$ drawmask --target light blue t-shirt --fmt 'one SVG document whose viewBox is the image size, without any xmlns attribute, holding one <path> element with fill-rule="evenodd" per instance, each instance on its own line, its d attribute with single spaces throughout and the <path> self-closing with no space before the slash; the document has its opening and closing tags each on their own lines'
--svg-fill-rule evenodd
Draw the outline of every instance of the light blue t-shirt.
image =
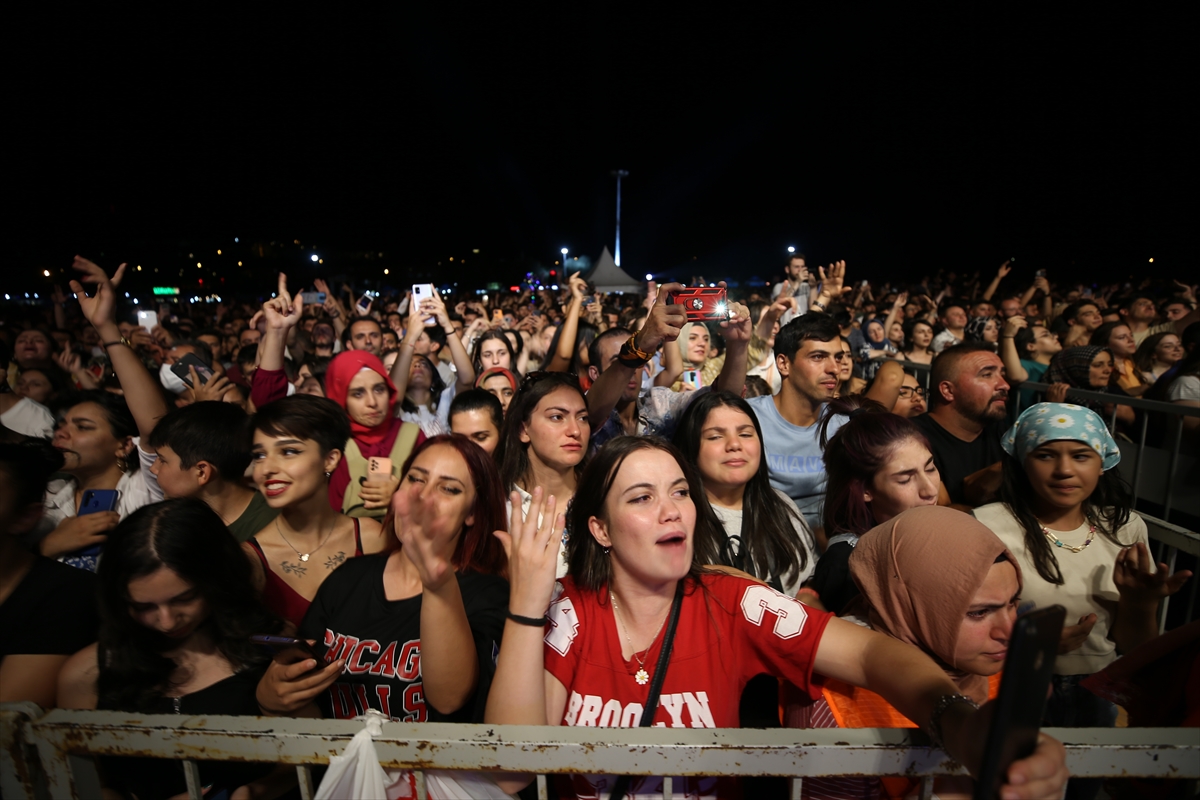
<svg viewBox="0 0 1200 800">
<path fill-rule="evenodd" d="M 788 495 L 796 504 L 811 528 L 822 526 L 822 508 L 826 487 L 826 474 L 822 451 L 819 445 L 820 421 L 808 427 L 796 426 L 784 419 L 776 408 L 773 397 L 764 395 L 746 400 L 755 412 L 763 431 L 764 441 L 763 445 L 772 486 Z M 830 438 L 849 418 L 839 415 L 830 421 L 828 432 Z"/>
</svg>

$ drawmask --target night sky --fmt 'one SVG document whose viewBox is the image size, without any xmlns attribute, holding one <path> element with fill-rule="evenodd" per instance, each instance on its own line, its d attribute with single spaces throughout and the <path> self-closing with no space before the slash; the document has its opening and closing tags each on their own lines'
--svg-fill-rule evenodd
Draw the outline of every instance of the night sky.
<svg viewBox="0 0 1200 800">
<path fill-rule="evenodd" d="M 777 276 L 788 244 L 805 251 L 811 264 L 844 257 L 862 277 L 915 279 L 941 268 L 989 271 L 1012 255 L 1020 268 L 1097 279 L 1145 272 L 1186 275 L 1194 266 L 1189 239 L 1197 224 L 1194 23 L 1184 4 L 1123 14 L 1110 9 L 1008 11 L 957 7 L 918 17 L 905 5 L 792 17 L 767 15 L 736 4 L 713 11 L 619 15 L 602 5 L 535 15 L 505 7 L 485 13 L 461 5 L 442 17 L 346 15 L 181 17 L 58 16 L 26 24 L 11 56 L 7 224 L 21 274 L 5 280 L 16 288 L 81 251 L 113 267 L 120 259 L 183 267 L 189 251 L 299 239 L 331 256 L 324 270 L 350 269 L 351 252 L 383 251 L 395 274 L 428 269 L 452 255 L 471 258 L 456 276 L 466 281 L 509 280 L 519 265 L 552 263 L 562 246 L 593 257 L 613 241 L 615 185 L 609 171 L 624 168 L 622 264 L 634 275 L 680 268 L 709 276 Z M 301 257 L 295 253 L 250 264 L 268 272 Z"/>
</svg>

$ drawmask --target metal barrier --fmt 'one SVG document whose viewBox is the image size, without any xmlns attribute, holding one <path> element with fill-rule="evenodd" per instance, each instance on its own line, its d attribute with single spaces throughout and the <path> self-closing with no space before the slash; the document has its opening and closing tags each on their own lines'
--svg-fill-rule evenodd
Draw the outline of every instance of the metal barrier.
<svg viewBox="0 0 1200 800">
<path fill-rule="evenodd" d="M 572 773 L 694 776 L 793 775 L 792 796 L 798 798 L 803 777 L 846 775 L 863 776 L 900 775 L 923 778 L 923 796 L 929 797 L 934 775 L 962 774 L 962 769 L 942 752 L 928 746 L 918 732 L 882 729 L 722 729 L 604 728 L 387 723 L 374 743 L 382 766 L 418 770 L 418 796 L 426 797 L 420 770 L 508 771 L 545 774 Z M 297 765 L 302 798 L 312 798 L 311 765 L 327 764 L 330 756 L 339 753 L 363 724 L 355 721 L 220 716 L 132 715 L 113 712 L 54 710 L 38 718 L 30 704 L 0 705 L 0 735 L 5 745 L 3 793 L 6 799 L 41 797 L 36 775 L 43 773 L 49 798 L 81 797 L 79 777 L 68 756 L 139 756 L 183 760 L 191 798 L 201 798 L 196 760 L 267 762 Z M 1046 729 L 1066 745 L 1068 769 L 1078 777 L 1200 778 L 1200 741 L 1194 730 L 1166 728 L 1118 729 Z M 539 779 L 539 797 L 546 797 L 544 780 Z M 672 796 L 669 780 L 664 795 Z"/>
</svg>

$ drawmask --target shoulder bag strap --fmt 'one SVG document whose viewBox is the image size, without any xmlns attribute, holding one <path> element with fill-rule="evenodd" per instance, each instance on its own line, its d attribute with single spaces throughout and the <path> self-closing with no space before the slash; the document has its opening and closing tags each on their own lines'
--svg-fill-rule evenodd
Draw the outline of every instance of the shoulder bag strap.
<svg viewBox="0 0 1200 800">
<path fill-rule="evenodd" d="M 661 650 L 650 685 L 649 693 L 639 723 L 639 727 L 648 727 L 652 726 L 658 705 L 661 691 L 668 665 L 681 608 L 683 593 L 684 581 L 680 580 L 678 584 Z M 623 775 L 617 779 L 609 796 L 609 800 L 623 800 L 633 776 Z"/>
</svg>

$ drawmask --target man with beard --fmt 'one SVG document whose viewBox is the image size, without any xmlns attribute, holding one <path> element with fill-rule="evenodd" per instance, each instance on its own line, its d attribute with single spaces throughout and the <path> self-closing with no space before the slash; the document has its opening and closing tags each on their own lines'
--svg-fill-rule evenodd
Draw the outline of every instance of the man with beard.
<svg viewBox="0 0 1200 800">
<path fill-rule="evenodd" d="M 933 361 L 930 385 L 929 412 L 911 420 L 926 434 L 940 475 L 953 504 L 972 507 L 991 502 L 999 491 L 1003 453 L 999 442 L 1006 420 L 1009 386 L 1004 377 L 1004 368 L 999 356 L 982 343 L 969 343 L 949 347 Z"/>
</svg>

